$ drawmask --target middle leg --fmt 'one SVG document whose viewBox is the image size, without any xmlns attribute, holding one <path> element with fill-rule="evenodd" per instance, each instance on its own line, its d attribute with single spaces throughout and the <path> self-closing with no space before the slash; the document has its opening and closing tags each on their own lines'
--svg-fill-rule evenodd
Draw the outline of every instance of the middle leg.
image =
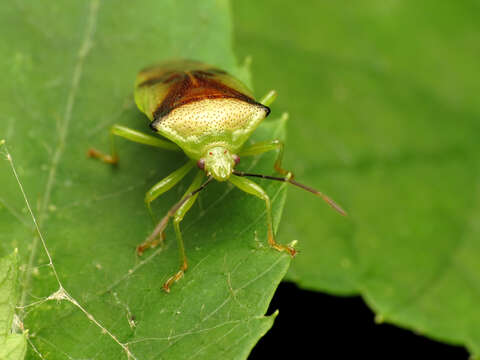
<svg viewBox="0 0 480 360">
<path fill-rule="evenodd" d="M 166 292 L 170 292 L 170 286 L 182 277 L 188 266 L 183 240 L 180 228 L 180 223 L 183 219 L 185 215 L 194 203 L 200 191 L 211 181 L 211 177 L 205 182 L 201 184 L 204 175 L 204 171 L 199 171 L 193 181 L 180 201 L 173 206 L 161 220 L 155 228 L 151 235 L 147 238 L 145 242 L 137 247 L 137 252 L 141 253 L 146 247 L 150 247 L 150 244 L 156 241 L 158 242 L 159 236 L 162 237 L 169 220 L 173 217 L 174 227 L 178 244 L 180 259 L 180 269 L 164 283 L 163 287 Z"/>
</svg>

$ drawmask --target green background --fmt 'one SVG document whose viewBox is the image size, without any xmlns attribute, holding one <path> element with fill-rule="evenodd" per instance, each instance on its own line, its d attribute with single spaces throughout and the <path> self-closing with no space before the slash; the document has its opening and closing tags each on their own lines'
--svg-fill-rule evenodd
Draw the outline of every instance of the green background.
<svg viewBox="0 0 480 360">
<path fill-rule="evenodd" d="M 159 287 L 178 265 L 172 230 L 168 231 L 166 247 L 137 258 L 133 249 L 153 228 L 143 203 L 144 192 L 186 160 L 181 156 L 126 142 L 119 144 L 121 166 L 115 170 L 84 157 L 88 147 L 108 148 L 107 128 L 114 122 L 146 130 L 146 120 L 131 101 L 134 76 L 141 67 L 162 59 L 192 57 L 219 66 L 250 82 L 248 69 L 236 61 L 252 55 L 252 80 L 258 97 L 273 87 L 280 93 L 269 120 L 255 135 L 255 140 L 287 136 L 285 167 L 295 172 L 297 179 L 329 194 L 350 213 L 344 219 L 313 195 L 291 188 L 278 233 L 279 242 L 298 240 L 299 255 L 293 260 L 286 278 L 305 288 L 343 295 L 361 294 L 377 315 L 377 321 L 387 321 L 442 341 L 466 346 L 474 355 L 480 354 L 479 175 L 479 88 L 478 4 L 473 1 L 304 1 L 294 4 L 288 1 L 142 1 L 68 1 L 45 4 L 19 0 L 0 5 L 0 30 L 8 41 L 0 41 L 0 70 L 4 79 L 0 88 L 0 138 L 4 138 L 61 280 L 69 293 L 139 358 L 246 358 L 251 348 L 273 323 L 274 316 L 263 317 L 274 291 L 289 266 L 290 258 L 267 248 L 263 202 L 220 184 L 212 184 L 182 223 L 191 269 L 167 296 Z M 3 256 L 19 248 L 20 274 L 20 304 L 41 303 L 18 312 L 37 351 L 50 359 L 95 357 L 118 359 L 125 352 L 70 302 L 43 301 L 58 288 L 8 161 L 0 161 L 0 251 Z M 260 181 L 274 199 L 275 223 L 279 223 L 287 187 Z M 182 195 L 188 181 L 155 201 L 154 211 L 161 215 Z M 252 162 L 242 161 L 242 168 L 272 174 L 273 153 Z M 278 120 L 285 110 L 291 115 L 287 122 Z M 28 358 L 38 358 L 30 345 Z"/>
<path fill-rule="evenodd" d="M 286 167 L 294 169 L 297 179 L 319 187 L 341 204 L 351 215 L 346 220 L 329 211 L 316 199 L 291 188 L 279 234 L 281 239 L 298 239 L 301 252 L 292 264 L 287 278 L 305 288 L 346 295 L 360 294 L 377 314 L 377 321 L 387 321 L 446 342 L 465 345 L 474 354 L 480 353 L 480 268 L 479 221 L 480 217 L 479 148 L 480 113 L 478 60 L 480 56 L 478 41 L 480 30 L 476 15 L 480 9 L 476 1 L 306 1 L 293 5 L 288 1 L 271 1 L 258 3 L 234 2 L 237 53 L 241 56 L 251 55 L 254 83 L 259 94 L 272 86 L 280 93 L 275 111 L 288 111 L 292 117 L 287 127 Z"/>
</svg>

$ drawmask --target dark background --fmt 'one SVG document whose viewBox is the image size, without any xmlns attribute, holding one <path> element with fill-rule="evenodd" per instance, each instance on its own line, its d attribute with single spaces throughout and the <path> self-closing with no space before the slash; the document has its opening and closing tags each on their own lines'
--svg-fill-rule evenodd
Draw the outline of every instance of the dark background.
<svg viewBox="0 0 480 360">
<path fill-rule="evenodd" d="M 327 354 L 334 354 L 337 359 L 363 358 L 372 359 L 390 359 L 394 358 L 413 359 L 425 358 L 424 354 L 430 359 L 441 359 L 466 360 L 470 357 L 464 347 L 453 346 L 431 340 L 407 330 L 387 324 L 375 324 L 374 319 L 374 314 L 365 304 L 361 297 L 338 297 L 310 291 L 302 290 L 292 283 L 282 282 L 274 296 L 267 314 L 271 314 L 278 308 L 279 313 L 272 328 L 259 342 L 249 356 L 249 360 L 270 359 L 274 354 L 276 358 L 302 358 L 302 354 L 309 354 L 309 358 L 323 357 Z"/>
</svg>

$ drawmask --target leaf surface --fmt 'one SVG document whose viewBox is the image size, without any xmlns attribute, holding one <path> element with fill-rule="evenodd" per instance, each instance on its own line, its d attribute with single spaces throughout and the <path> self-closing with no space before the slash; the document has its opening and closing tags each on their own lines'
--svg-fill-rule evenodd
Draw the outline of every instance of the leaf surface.
<svg viewBox="0 0 480 360">
<path fill-rule="evenodd" d="M 179 268 L 175 234 L 169 226 L 165 246 L 146 252 L 142 258 L 137 257 L 134 248 L 147 237 L 154 227 L 143 201 L 145 192 L 158 181 L 185 163 L 186 156 L 119 140 L 120 165 L 116 169 L 86 157 L 87 148 L 109 149 L 108 128 L 115 123 L 148 132 L 148 121 L 133 105 L 133 85 L 136 73 L 145 66 L 171 58 L 192 58 L 210 63 L 235 74 L 248 83 L 248 70 L 237 66 L 232 52 L 230 15 L 228 1 L 110 1 L 89 0 L 41 3 L 16 1 L 3 4 L 0 26 L 7 41 L 0 42 L 0 67 L 3 79 L 0 89 L 0 138 L 7 140 L 1 152 L 11 157 L 19 178 L 18 183 L 8 161 L 0 161 L 0 222 L 1 252 L 6 253 L 18 246 L 24 271 L 21 278 L 21 305 L 37 304 L 26 308 L 20 315 L 33 343 L 27 358 L 70 359 L 75 358 L 118 359 L 130 357 L 138 359 L 245 359 L 255 343 L 272 325 L 275 316 L 264 316 L 273 293 L 291 261 L 288 256 L 272 250 L 266 244 L 265 204 L 224 184 L 211 184 L 181 223 L 190 267 L 184 278 L 167 294 L 161 289 L 163 282 Z M 178 201 L 193 176 L 154 202 L 153 211 L 160 218 Z M 273 201 L 274 222 L 278 224 L 285 197 L 285 185 L 264 184 Z M 254 136 L 260 140 L 283 135 L 284 120 L 266 123 Z M 272 154 L 242 164 L 243 169 L 265 172 L 272 167 Z M 47 248 L 36 233 L 20 188 L 21 183 Z M 47 255 L 51 255 L 53 268 Z"/>
<path fill-rule="evenodd" d="M 11 360 L 23 360 L 26 352 L 26 337 L 24 333 L 11 332 L 17 327 L 14 327 L 14 319 L 18 298 L 18 276 L 17 249 L 11 254 L 0 259 L 0 348 L 0 359 Z"/>
</svg>

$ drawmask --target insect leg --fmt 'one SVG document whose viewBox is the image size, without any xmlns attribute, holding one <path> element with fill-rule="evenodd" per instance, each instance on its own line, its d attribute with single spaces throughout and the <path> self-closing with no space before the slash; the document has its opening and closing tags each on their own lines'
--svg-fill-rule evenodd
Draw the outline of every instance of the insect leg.
<svg viewBox="0 0 480 360">
<path fill-rule="evenodd" d="M 173 216 L 173 223 L 175 231 L 178 244 L 179 255 L 180 259 L 180 269 L 164 283 L 163 288 L 166 292 L 170 292 L 170 286 L 175 282 L 182 278 L 188 266 L 187 259 L 184 246 L 183 237 L 180 228 L 180 223 L 183 219 L 185 215 L 190 209 L 192 207 L 198 196 L 198 192 L 192 196 L 180 206 Z M 184 197 L 191 193 L 201 185 L 204 175 L 204 171 L 199 171 L 196 176 L 194 180 L 184 195 Z"/>
<path fill-rule="evenodd" d="M 284 143 L 279 140 L 271 140 L 257 143 L 250 146 L 240 151 L 239 156 L 247 156 L 258 155 L 270 151 L 274 150 L 278 150 L 278 154 L 276 160 L 274 164 L 274 169 L 279 173 L 283 175 L 289 179 L 293 179 L 294 177 L 293 173 L 282 168 L 283 155 L 284 151 Z"/>
<path fill-rule="evenodd" d="M 97 150 L 92 148 L 88 150 L 88 156 L 97 158 L 106 163 L 115 164 L 118 162 L 118 157 L 115 144 L 115 136 L 119 136 L 131 141 L 172 151 L 180 151 L 180 148 L 176 144 L 142 132 L 120 125 L 114 125 L 110 128 L 111 150 L 111 155 L 104 154 Z"/>
<path fill-rule="evenodd" d="M 145 195 L 145 204 L 154 222 L 156 222 L 156 220 L 151 209 L 151 203 L 158 197 L 162 194 L 169 190 L 174 186 L 188 174 L 195 165 L 195 161 L 190 160 L 186 164 L 158 182 L 150 189 L 149 189 Z"/>
<path fill-rule="evenodd" d="M 277 93 L 275 90 L 270 90 L 260 101 L 261 104 L 265 106 L 270 106 L 275 100 L 278 94 Z"/>
<path fill-rule="evenodd" d="M 248 193 L 253 195 L 265 201 L 267 213 L 268 235 L 268 242 L 270 246 L 279 251 L 283 251 L 288 252 L 291 256 L 295 256 L 296 250 L 292 247 L 284 245 L 278 244 L 275 240 L 273 230 L 273 226 L 271 210 L 271 204 L 270 199 L 268 195 L 259 185 L 244 177 L 234 175 L 229 178 L 230 182 L 241 190 Z"/>
</svg>

